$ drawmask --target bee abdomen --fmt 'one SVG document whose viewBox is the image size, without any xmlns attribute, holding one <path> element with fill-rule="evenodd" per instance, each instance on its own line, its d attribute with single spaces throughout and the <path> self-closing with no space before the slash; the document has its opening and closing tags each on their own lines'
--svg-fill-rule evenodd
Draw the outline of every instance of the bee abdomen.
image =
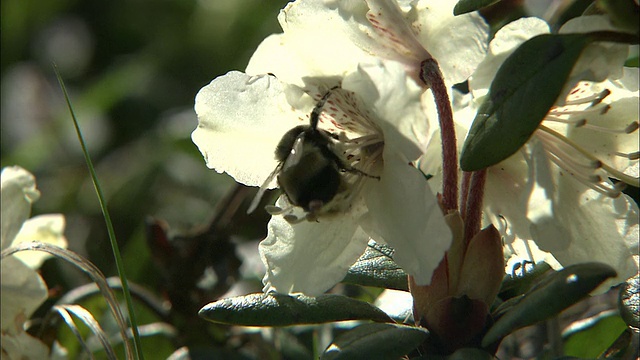
<svg viewBox="0 0 640 360">
<path fill-rule="evenodd" d="M 292 204 L 301 207 L 306 211 L 310 211 L 310 204 L 325 204 L 329 202 L 334 198 L 340 187 L 342 178 L 334 162 L 329 160 L 317 149 L 306 153 L 297 166 L 288 167 L 281 172 L 278 177 L 278 182 L 281 187 Z"/>
</svg>

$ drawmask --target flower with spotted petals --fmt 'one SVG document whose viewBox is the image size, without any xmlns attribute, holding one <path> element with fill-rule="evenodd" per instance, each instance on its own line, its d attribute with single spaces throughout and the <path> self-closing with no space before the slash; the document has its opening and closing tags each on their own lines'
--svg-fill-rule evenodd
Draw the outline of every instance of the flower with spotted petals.
<svg viewBox="0 0 640 360">
<path fill-rule="evenodd" d="M 409 75 L 422 85 L 419 78 L 422 62 L 432 58 L 438 61 L 445 80 L 450 85 L 465 81 L 485 55 L 489 33 L 488 25 L 478 13 L 453 16 L 454 1 L 414 0 L 298 0 L 288 4 L 277 16 L 284 33 L 271 35 L 264 40 L 253 55 L 246 70 L 247 74 L 256 75 L 268 73 L 275 74 L 281 81 L 304 87 L 306 77 L 341 77 L 356 70 L 358 64 L 376 59 L 392 60 L 402 64 Z"/>
<path fill-rule="evenodd" d="M 343 279 L 351 265 L 362 255 L 370 239 L 388 244 L 394 248 L 396 262 L 420 284 L 428 284 L 433 271 L 450 245 L 451 236 L 435 197 L 422 174 L 409 163 L 420 157 L 428 130 L 420 102 L 421 90 L 398 63 L 377 61 L 367 64 L 361 64 L 356 71 L 342 79 L 340 87 L 331 91 L 320 115 L 319 128 L 332 134 L 336 144 L 334 151 L 343 161 L 359 172 L 342 172 L 344 186 L 313 220 L 293 223 L 284 216 L 303 218 L 306 214 L 298 207 L 291 207 L 283 194 L 276 205 L 291 212 L 274 215 L 268 225 L 268 237 L 260 243 L 260 254 L 267 268 L 264 290 L 285 293 L 301 292 L 310 295 L 319 295 Z M 195 107 L 199 123 L 191 137 L 203 154 L 209 167 L 227 173 L 245 185 L 260 186 L 277 165 L 274 150 L 284 134 L 296 126 L 309 124 L 309 114 L 322 95 L 337 83 L 323 83 L 324 79 L 308 79 L 309 87 L 305 89 L 283 83 L 271 75 L 253 76 L 231 71 L 203 88 L 197 96 Z"/>
<path fill-rule="evenodd" d="M 485 219 L 501 230 L 507 248 L 505 253 L 514 255 L 507 265 L 507 271 L 523 259 L 547 262 L 555 268 L 583 262 L 597 261 L 613 265 L 619 276 L 606 284 L 623 281 L 638 272 L 638 205 L 621 191 L 626 183 L 638 187 L 638 68 L 623 68 L 628 49 L 626 45 L 597 43 L 586 49 L 574 69 L 564 92 L 522 149 L 507 159 L 488 168 L 484 201 Z M 460 137 L 468 130 L 492 78 L 508 55 L 529 38 L 549 31 L 548 25 L 539 19 L 525 18 L 508 25 L 499 31 L 490 46 L 488 55 L 469 80 L 471 95 L 455 96 L 454 109 Z M 600 16 L 572 19 L 560 32 L 584 32 L 610 29 L 608 22 Z M 437 157 L 438 141 L 429 145 L 436 153 L 427 154 L 420 164 L 425 173 L 435 174 L 439 171 L 427 159 Z"/>
</svg>

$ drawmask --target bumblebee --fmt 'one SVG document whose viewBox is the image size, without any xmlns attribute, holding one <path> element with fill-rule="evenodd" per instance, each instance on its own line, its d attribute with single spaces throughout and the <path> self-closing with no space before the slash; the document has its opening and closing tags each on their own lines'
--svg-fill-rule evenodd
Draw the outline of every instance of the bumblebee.
<svg viewBox="0 0 640 360">
<path fill-rule="evenodd" d="M 349 185 L 345 183 L 344 172 L 350 172 L 365 176 L 376 178 L 350 166 L 337 153 L 338 137 L 322 129 L 318 129 L 319 118 L 323 108 L 336 86 L 323 95 L 310 114 L 310 124 L 297 126 L 288 131 L 282 138 L 276 147 L 275 156 L 279 163 L 260 188 L 250 207 L 248 212 L 252 212 L 257 206 L 268 186 L 277 175 L 277 184 L 282 190 L 291 205 L 301 207 L 307 214 L 305 218 L 299 219 L 294 216 L 284 216 L 290 222 L 297 222 L 305 219 L 314 220 L 324 207 Z M 274 215 L 287 211 L 276 207 L 268 207 L 267 211 Z"/>
</svg>

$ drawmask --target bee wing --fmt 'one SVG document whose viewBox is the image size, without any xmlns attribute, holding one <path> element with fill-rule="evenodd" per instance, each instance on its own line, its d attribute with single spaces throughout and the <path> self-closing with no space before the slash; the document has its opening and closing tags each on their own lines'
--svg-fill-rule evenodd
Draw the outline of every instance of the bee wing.
<svg viewBox="0 0 640 360">
<path fill-rule="evenodd" d="M 269 185 L 275 177 L 279 172 L 282 167 L 282 163 L 279 163 L 271 174 L 267 178 L 261 186 L 258 191 L 256 195 L 252 201 L 247 211 L 247 215 L 251 213 L 256 209 Z"/>
<path fill-rule="evenodd" d="M 304 141 L 303 134 L 300 134 L 296 139 L 291 149 L 290 153 L 287 157 L 282 166 L 284 170 L 293 166 L 297 165 L 302 157 L 303 153 Z"/>
</svg>

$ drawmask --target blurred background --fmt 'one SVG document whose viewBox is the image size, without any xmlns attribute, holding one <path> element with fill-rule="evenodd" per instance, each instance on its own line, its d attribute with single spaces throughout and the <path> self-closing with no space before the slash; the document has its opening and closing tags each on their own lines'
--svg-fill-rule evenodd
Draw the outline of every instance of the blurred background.
<svg viewBox="0 0 640 360">
<path fill-rule="evenodd" d="M 203 158 L 189 138 L 197 123 L 193 107 L 196 92 L 214 78 L 229 71 L 244 69 L 254 49 L 269 34 L 281 31 L 276 17 L 286 0 L 171 0 L 153 1 L 3 0 L 1 6 L 1 166 L 20 165 L 34 174 L 42 196 L 33 209 L 33 214 L 64 213 L 67 222 L 66 235 L 70 249 L 90 259 L 107 277 L 117 275 L 105 225 L 68 109 L 52 68 L 55 63 L 64 80 L 105 195 L 130 280 L 149 292 L 146 299 L 135 301 L 140 307 L 138 321 L 142 324 L 164 321 L 177 327 L 166 333 L 163 327 L 143 341 L 149 358 L 165 359 L 180 345 L 223 346 L 227 340 L 214 328 L 204 331 L 209 324 L 197 318 L 197 309 L 225 293 L 236 279 L 246 279 L 245 293 L 261 290 L 262 265 L 257 257 L 257 243 L 264 235 L 267 217 L 256 212 L 253 217 L 238 216 L 229 224 L 230 215 L 239 207 L 228 206 L 254 194 L 236 186 L 230 177 L 206 168 Z M 58 259 L 45 262 L 41 272 L 52 292 L 52 302 L 90 280 Z M 82 295 L 80 300 L 99 319 L 104 305 L 99 296 Z M 149 311 L 151 301 L 158 301 L 162 308 Z M 215 209 L 225 201 L 226 215 Z M 68 347 L 78 342 L 72 339 L 63 344 Z M 185 334 L 187 327 L 200 335 Z"/>
</svg>

